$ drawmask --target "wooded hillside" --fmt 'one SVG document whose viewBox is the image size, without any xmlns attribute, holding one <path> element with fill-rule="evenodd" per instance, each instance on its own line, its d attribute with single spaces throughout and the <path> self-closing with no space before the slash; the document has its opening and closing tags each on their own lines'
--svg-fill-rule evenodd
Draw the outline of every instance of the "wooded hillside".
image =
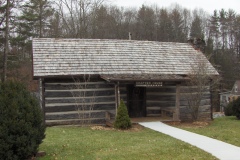
<svg viewBox="0 0 240 160">
<path fill-rule="evenodd" d="M 223 78 L 222 83 L 222 89 L 227 89 L 231 88 L 235 80 L 240 78 L 240 15 L 233 10 L 225 10 L 215 11 L 209 14 L 202 9 L 190 10 L 177 5 L 171 6 L 168 8 L 161 8 L 157 6 L 149 6 L 143 5 L 139 8 L 124 8 L 110 5 L 103 0 L 10 0 L 0 0 L 0 55 L 1 61 L 0 66 L 1 70 L 0 75 L 2 79 L 9 78 L 19 79 L 29 84 L 32 82 L 31 47 L 31 41 L 33 37 L 62 38 L 77 38 L 110 39 L 128 39 L 130 31 L 133 40 L 141 40 L 171 42 L 182 42 L 186 43 L 189 38 L 200 38 L 206 41 L 205 54 L 218 70 Z M 33 85 L 32 90 L 36 89 Z"/>
</svg>

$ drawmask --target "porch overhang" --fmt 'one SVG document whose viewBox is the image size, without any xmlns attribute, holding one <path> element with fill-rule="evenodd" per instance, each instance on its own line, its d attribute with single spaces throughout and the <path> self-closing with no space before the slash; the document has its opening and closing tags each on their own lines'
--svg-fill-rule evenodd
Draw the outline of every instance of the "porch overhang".
<svg viewBox="0 0 240 160">
<path fill-rule="evenodd" d="M 179 82 L 190 80 L 189 79 L 186 75 L 169 75 L 165 74 L 161 75 L 157 74 L 108 74 L 110 75 L 103 74 L 105 75 L 100 75 L 101 78 L 109 82 L 138 82 L 142 81 L 153 82 L 172 81 Z"/>
</svg>

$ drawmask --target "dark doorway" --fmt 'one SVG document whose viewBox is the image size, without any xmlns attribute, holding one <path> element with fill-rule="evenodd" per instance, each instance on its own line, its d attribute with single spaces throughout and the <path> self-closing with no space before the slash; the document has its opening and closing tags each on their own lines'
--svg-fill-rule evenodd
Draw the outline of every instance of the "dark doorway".
<svg viewBox="0 0 240 160">
<path fill-rule="evenodd" d="M 145 117 L 146 115 L 145 98 L 145 88 L 143 87 L 136 87 L 133 85 L 128 85 L 128 109 L 129 115 L 131 118 L 138 117 Z"/>
</svg>

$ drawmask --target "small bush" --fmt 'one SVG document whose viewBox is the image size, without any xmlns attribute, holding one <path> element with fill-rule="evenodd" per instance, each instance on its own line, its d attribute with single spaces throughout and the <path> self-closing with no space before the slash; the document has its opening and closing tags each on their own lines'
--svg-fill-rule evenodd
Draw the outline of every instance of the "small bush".
<svg viewBox="0 0 240 160">
<path fill-rule="evenodd" d="M 127 129 L 131 128 L 131 121 L 128 114 L 127 108 L 123 101 L 124 100 L 121 100 L 120 105 L 117 111 L 117 115 L 116 119 L 114 123 L 114 127 L 118 129 Z"/>
<path fill-rule="evenodd" d="M 0 83 L 0 144 L 0 155 L 1 159 L 8 160 L 24 160 L 28 159 L 37 153 L 38 148 L 45 136 L 45 127 L 43 123 L 43 115 L 39 106 L 39 103 L 36 98 L 32 95 L 27 90 L 21 83 L 17 82 L 6 82 L 4 83 Z"/>
<path fill-rule="evenodd" d="M 225 116 L 233 116 L 234 115 L 233 108 L 232 109 L 233 105 L 233 102 L 229 102 L 228 104 L 224 109 Z"/>
<path fill-rule="evenodd" d="M 237 99 L 233 101 L 233 103 L 232 107 L 234 115 L 236 115 L 236 116 L 240 121 L 240 97 L 238 98 Z"/>
</svg>

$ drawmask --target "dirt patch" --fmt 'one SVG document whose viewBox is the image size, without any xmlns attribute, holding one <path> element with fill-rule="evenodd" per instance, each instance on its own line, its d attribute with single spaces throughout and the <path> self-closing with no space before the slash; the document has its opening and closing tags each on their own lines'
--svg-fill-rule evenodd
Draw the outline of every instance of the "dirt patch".
<svg viewBox="0 0 240 160">
<path fill-rule="evenodd" d="M 201 121 L 197 121 L 195 122 L 166 122 L 166 124 L 176 127 L 193 128 L 202 128 L 207 126 L 212 122 Z"/>
<path fill-rule="evenodd" d="M 143 130 L 144 127 L 139 125 L 140 124 L 133 124 L 131 128 L 126 130 L 119 130 L 112 127 L 102 126 L 92 126 L 91 129 L 94 130 L 109 130 L 107 131 L 112 130 L 118 131 L 129 132 L 138 132 L 142 130 Z"/>
<path fill-rule="evenodd" d="M 92 126 L 91 129 L 94 130 L 116 130 L 114 128 L 103 126 Z"/>
</svg>

